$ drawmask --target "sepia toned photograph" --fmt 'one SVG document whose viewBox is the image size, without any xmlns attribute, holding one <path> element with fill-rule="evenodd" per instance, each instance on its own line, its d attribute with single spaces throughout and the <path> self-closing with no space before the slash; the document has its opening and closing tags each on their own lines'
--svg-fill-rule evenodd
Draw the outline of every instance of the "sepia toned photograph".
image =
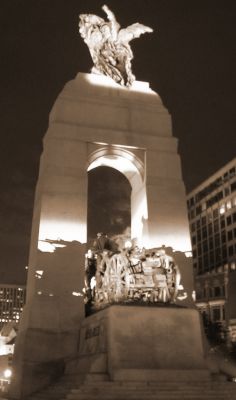
<svg viewBox="0 0 236 400">
<path fill-rule="evenodd" d="M 236 400 L 236 114 L 235 110 L 236 68 L 235 44 L 236 32 L 236 3 L 232 0 L 110 0 L 106 2 L 94 0 L 2 0 L 0 5 L 1 53 L 0 69 L 1 91 L 0 123 L 1 129 L 0 168 L 0 400 L 211 400 Z"/>
</svg>

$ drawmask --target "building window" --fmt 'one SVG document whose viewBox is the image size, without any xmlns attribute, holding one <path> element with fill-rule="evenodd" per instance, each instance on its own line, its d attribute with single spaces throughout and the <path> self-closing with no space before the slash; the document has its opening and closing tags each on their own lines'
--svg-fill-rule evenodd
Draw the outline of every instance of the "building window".
<svg viewBox="0 0 236 400">
<path fill-rule="evenodd" d="M 219 224 L 218 220 L 215 220 L 214 223 L 214 231 L 215 233 L 219 232 Z"/>
<path fill-rule="evenodd" d="M 210 250 L 212 250 L 214 246 L 213 241 L 213 240 L 212 236 L 209 240 L 209 246 Z"/>
<path fill-rule="evenodd" d="M 213 231 L 213 227 L 212 223 L 209 223 L 208 226 L 208 234 L 211 235 L 212 235 Z"/>
<path fill-rule="evenodd" d="M 202 292 L 199 288 L 197 291 L 196 289 L 196 299 L 198 299 L 198 300 L 202 298 Z"/>
<path fill-rule="evenodd" d="M 226 241 L 226 233 L 227 232 L 223 231 L 221 233 L 221 239 L 222 243 L 225 243 Z"/>
<path fill-rule="evenodd" d="M 225 181 L 229 180 L 228 179 L 228 170 L 225 174 L 224 172 L 223 179 Z"/>
<path fill-rule="evenodd" d="M 205 225 L 202 229 L 202 236 L 204 240 L 207 236 L 207 229 Z"/>
<path fill-rule="evenodd" d="M 220 307 L 217 307 L 216 309 L 216 307 L 212 309 L 212 317 L 213 321 L 220 321 L 221 318 Z"/>
<path fill-rule="evenodd" d="M 222 310 L 222 319 L 225 320 L 225 308 L 223 305 Z"/>
<path fill-rule="evenodd" d="M 198 272 L 201 273 L 202 272 L 203 262 L 202 264 L 202 259 L 200 256 L 198 259 Z"/>
<path fill-rule="evenodd" d="M 190 206 L 193 206 L 194 204 L 194 198 L 193 197 L 188 201 L 190 202 Z"/>
<path fill-rule="evenodd" d="M 220 223 L 221 229 L 225 228 L 225 221 L 224 217 L 221 216 Z"/>
<path fill-rule="evenodd" d="M 222 246 L 222 258 L 224 262 L 227 261 L 227 248 L 224 244 L 224 246 Z"/>
<path fill-rule="evenodd" d="M 223 284 L 222 289 L 222 295 L 225 296 L 225 286 Z"/>
<path fill-rule="evenodd" d="M 210 253 L 210 266 L 214 266 L 214 253 L 212 250 Z"/>
<path fill-rule="evenodd" d="M 219 214 L 218 209 L 215 209 L 213 212 L 213 217 L 214 219 L 218 217 Z"/>
<path fill-rule="evenodd" d="M 227 234 L 228 241 L 231 241 L 233 238 L 233 231 L 231 230 L 232 231 L 228 231 Z"/>
<path fill-rule="evenodd" d="M 229 215 L 226 220 L 227 220 L 227 224 L 228 226 L 232 224 L 232 222 L 231 215 Z"/>
<path fill-rule="evenodd" d="M 190 214 L 192 220 L 195 216 L 195 213 L 193 209 Z"/>
<path fill-rule="evenodd" d="M 236 212 L 234 213 L 233 214 L 233 222 L 236 222 Z"/>
<path fill-rule="evenodd" d="M 196 215 L 197 215 L 201 214 L 202 210 L 202 206 L 200 204 L 197 208 L 196 206 Z"/>
<path fill-rule="evenodd" d="M 234 245 L 228 247 L 228 254 L 229 256 L 233 256 L 234 252 L 234 247 L 232 246 Z"/>
<path fill-rule="evenodd" d="M 232 183 L 231 186 L 231 193 L 235 191 L 236 189 L 236 181 Z"/>
<path fill-rule="evenodd" d="M 234 177 L 235 175 L 235 173 L 236 167 L 234 167 L 230 169 L 229 172 L 230 178 Z"/>
<path fill-rule="evenodd" d="M 208 250 L 208 244 L 206 239 L 204 242 L 203 240 L 203 252 L 207 252 Z"/>
<path fill-rule="evenodd" d="M 192 222 L 191 227 L 191 231 L 194 232 L 195 232 L 196 227 L 194 222 L 193 224 Z"/>
<path fill-rule="evenodd" d="M 221 248 L 216 248 L 215 251 L 215 255 L 216 267 L 220 266 L 221 264 Z"/>
<path fill-rule="evenodd" d="M 230 192 L 229 188 L 225 188 L 224 191 L 224 196 L 227 197 L 230 193 Z"/>
<path fill-rule="evenodd" d="M 219 287 L 214 287 L 214 296 L 216 297 L 220 297 L 221 295 L 221 288 Z"/>
<path fill-rule="evenodd" d="M 219 247 L 220 245 L 220 235 L 218 234 L 214 236 L 215 242 L 215 247 Z"/>
<path fill-rule="evenodd" d="M 198 256 L 201 256 L 202 252 L 201 244 L 198 244 L 197 247 L 198 252 Z"/>
<path fill-rule="evenodd" d="M 204 266 L 204 270 L 207 271 L 209 270 L 209 267 L 208 256 L 206 253 L 203 258 Z"/>
<path fill-rule="evenodd" d="M 211 223 L 213 219 L 212 215 L 213 214 L 209 213 L 207 219 L 208 219 L 208 223 Z"/>
</svg>

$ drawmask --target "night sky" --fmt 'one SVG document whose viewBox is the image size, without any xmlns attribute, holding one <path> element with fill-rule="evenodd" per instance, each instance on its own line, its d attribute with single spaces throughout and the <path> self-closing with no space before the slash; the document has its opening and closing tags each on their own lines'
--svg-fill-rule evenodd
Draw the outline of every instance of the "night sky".
<svg viewBox="0 0 236 400">
<path fill-rule="evenodd" d="M 1 45 L 0 78 L 1 82 L 0 109 L 0 125 L 1 133 L 0 160 L 1 164 L 0 175 L 1 184 L 0 207 L 0 283 L 24 283 L 26 275 L 25 268 L 28 261 L 28 253 L 35 184 L 37 180 L 40 156 L 42 149 L 42 139 L 47 129 L 49 113 L 53 104 L 66 82 L 74 78 L 78 72 L 89 72 L 92 64 L 88 50 L 78 33 L 78 13 L 92 13 L 105 17 L 101 8 L 103 1 L 93 0 L 82 1 L 76 0 L 1 0 L 0 9 L 0 41 Z M 138 21 L 153 28 L 155 33 L 145 35 L 131 43 L 134 53 L 133 70 L 137 80 L 149 81 L 152 89 L 158 92 L 172 116 L 174 136 L 179 139 L 179 151 L 181 155 L 184 180 L 188 191 L 194 187 L 235 156 L 235 138 L 236 114 L 235 110 L 236 56 L 235 46 L 236 32 L 236 1 L 182 0 L 111 0 L 106 3 L 114 12 L 119 23 L 124 27 Z M 110 222 L 124 227 L 127 211 L 121 198 L 118 216 Z M 107 178 L 108 186 L 114 191 L 114 181 L 108 173 Z M 101 184 L 97 196 L 101 196 Z"/>
</svg>

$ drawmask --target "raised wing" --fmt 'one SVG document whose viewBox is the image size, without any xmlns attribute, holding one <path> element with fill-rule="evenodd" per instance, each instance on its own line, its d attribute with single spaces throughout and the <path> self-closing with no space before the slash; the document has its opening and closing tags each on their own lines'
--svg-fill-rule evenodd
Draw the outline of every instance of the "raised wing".
<svg viewBox="0 0 236 400">
<path fill-rule="evenodd" d="M 119 31 L 118 37 L 118 41 L 122 43 L 127 43 L 136 38 L 140 37 L 140 35 L 145 33 L 149 33 L 153 32 L 153 29 L 142 24 L 138 23 L 134 23 L 126 28 Z"/>
</svg>

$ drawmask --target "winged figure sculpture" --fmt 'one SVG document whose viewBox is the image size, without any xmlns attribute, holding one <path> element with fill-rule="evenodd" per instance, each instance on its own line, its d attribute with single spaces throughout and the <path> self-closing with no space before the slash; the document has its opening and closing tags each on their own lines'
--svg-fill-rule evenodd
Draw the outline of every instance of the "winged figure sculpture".
<svg viewBox="0 0 236 400">
<path fill-rule="evenodd" d="M 131 86 L 136 77 L 132 74 L 131 61 L 133 58 L 133 53 L 129 44 L 130 41 L 147 32 L 153 32 L 152 28 L 146 26 L 139 23 L 135 23 L 124 29 L 120 29 L 120 26 L 115 17 L 114 13 L 105 5 L 102 8 L 107 16 L 107 21 L 100 17 L 93 14 L 81 14 L 79 17 L 79 31 L 84 41 L 87 45 L 89 49 L 94 65 L 92 69 L 92 73 L 100 73 L 111 77 L 115 81 L 121 85 L 126 86 Z"/>
</svg>

